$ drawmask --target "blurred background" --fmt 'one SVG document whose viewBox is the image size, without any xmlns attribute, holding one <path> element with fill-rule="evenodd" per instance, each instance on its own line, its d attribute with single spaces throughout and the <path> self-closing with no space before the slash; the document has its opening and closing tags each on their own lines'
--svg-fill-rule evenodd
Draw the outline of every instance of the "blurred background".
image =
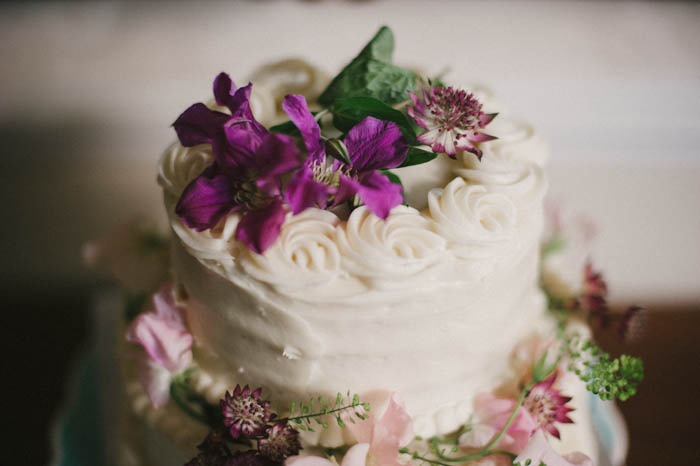
<svg viewBox="0 0 700 466">
<path fill-rule="evenodd" d="M 624 408 L 632 433 L 630 464 L 685 464 L 699 457 L 689 433 L 697 423 L 697 389 L 700 379 L 698 332 L 700 297 L 700 2 L 509 2 L 385 1 L 230 2 L 212 3 L 72 2 L 0 3 L 0 189 L 5 200 L 6 225 L 1 232 L 4 366 L 11 375 L 6 400 L 23 400 L 10 409 L 16 422 L 18 460 L 6 464 L 46 464 L 51 454 L 47 429 L 64 396 L 71 362 L 89 342 L 91 297 L 103 279 L 81 265 L 80 246 L 137 214 L 165 223 L 154 166 L 162 150 L 175 138 L 170 124 L 189 104 L 209 97 L 213 76 L 226 70 L 241 84 L 259 64 L 288 57 L 302 57 L 331 73 L 339 69 L 382 24 L 390 25 L 396 36 L 395 63 L 421 67 L 433 75 L 449 67 L 448 79 L 484 84 L 493 90 L 512 112 L 527 118 L 551 141 L 550 194 L 570 210 L 585 213 L 599 226 L 594 259 L 609 281 L 614 308 L 640 302 L 651 310 L 646 340 L 629 348 L 611 347 L 646 357 L 648 376 L 641 394 Z"/>
</svg>

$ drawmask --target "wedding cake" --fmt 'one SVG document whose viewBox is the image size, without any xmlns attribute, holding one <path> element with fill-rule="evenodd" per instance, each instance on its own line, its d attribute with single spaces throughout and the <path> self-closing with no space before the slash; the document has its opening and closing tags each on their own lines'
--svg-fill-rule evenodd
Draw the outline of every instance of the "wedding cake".
<svg viewBox="0 0 700 466">
<path fill-rule="evenodd" d="M 393 35 L 383 27 L 359 55 L 332 80 L 303 61 L 289 60 L 261 68 L 247 86 L 238 87 L 224 72 L 214 80 L 214 99 L 188 108 L 173 125 L 179 139 L 163 153 L 157 172 L 172 232 L 169 244 L 169 279 L 143 297 L 120 329 L 125 408 L 121 425 L 119 462 L 126 465 L 203 465 L 324 463 L 361 464 L 526 464 L 589 464 L 600 455 L 591 419 L 590 377 L 582 380 L 574 359 L 587 351 L 588 327 L 575 318 L 556 318 L 550 310 L 554 298 L 544 291 L 541 279 L 547 144 L 527 122 L 511 116 L 489 91 L 473 86 L 467 90 L 392 64 Z"/>
</svg>

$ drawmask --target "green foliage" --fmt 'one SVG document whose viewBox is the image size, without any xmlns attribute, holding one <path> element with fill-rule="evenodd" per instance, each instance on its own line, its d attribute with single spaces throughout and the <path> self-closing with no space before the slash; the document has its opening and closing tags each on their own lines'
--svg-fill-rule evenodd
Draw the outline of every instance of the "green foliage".
<svg viewBox="0 0 700 466">
<path fill-rule="evenodd" d="M 354 96 L 356 97 L 344 98 L 337 100 L 333 108 L 333 124 L 339 130 L 346 133 L 354 126 L 365 118 L 370 116 L 385 121 L 390 121 L 396 123 L 401 130 L 404 137 L 409 144 L 414 144 L 416 139 L 416 134 L 406 114 L 392 107 L 373 97 L 363 96 Z"/>
<path fill-rule="evenodd" d="M 541 253 L 543 258 L 560 251 L 566 248 L 567 244 L 566 240 L 563 236 L 559 234 L 555 234 L 543 245 Z"/>
<path fill-rule="evenodd" d="M 575 336 L 568 340 L 567 350 L 571 359 L 568 369 L 580 376 L 579 377 L 586 385 L 587 390 L 604 400 L 617 399 L 621 401 L 626 401 L 637 393 L 637 386 L 643 379 L 644 375 L 643 364 L 641 359 L 625 355 L 613 359 L 609 354 L 602 351 L 599 347 L 587 340 L 582 342 Z"/>
<path fill-rule="evenodd" d="M 327 416 L 333 416 L 340 427 L 345 427 L 345 421 L 355 423 L 356 419 L 361 420 L 367 419 L 370 408 L 369 403 L 361 402 L 357 393 L 351 397 L 349 390 L 345 397 L 339 392 L 333 401 L 322 397 L 312 398 L 307 402 L 292 402 L 289 409 L 290 414 L 288 418 L 284 419 L 292 424 L 298 430 L 314 432 L 314 424 L 320 426 L 324 429 L 328 429 Z"/>
<path fill-rule="evenodd" d="M 424 163 L 429 162 L 435 159 L 439 154 L 430 151 L 426 151 L 415 147 L 410 147 L 407 154 L 406 158 L 400 167 L 405 167 Z"/>
<path fill-rule="evenodd" d="M 367 96 L 376 98 L 386 104 L 391 105 L 404 101 L 408 98 L 408 92 L 413 90 L 417 77 L 414 72 L 391 64 L 394 45 L 393 33 L 388 27 L 383 26 L 362 50 L 332 81 L 319 97 L 318 102 L 327 107 L 332 107 L 338 99 L 359 96 Z"/>
<path fill-rule="evenodd" d="M 170 397 L 184 412 L 194 419 L 213 428 L 221 424 L 221 414 L 218 406 L 212 405 L 200 394 L 193 389 L 189 382 L 189 377 L 195 369 L 189 369 L 181 374 L 173 378 L 170 385 Z"/>
</svg>

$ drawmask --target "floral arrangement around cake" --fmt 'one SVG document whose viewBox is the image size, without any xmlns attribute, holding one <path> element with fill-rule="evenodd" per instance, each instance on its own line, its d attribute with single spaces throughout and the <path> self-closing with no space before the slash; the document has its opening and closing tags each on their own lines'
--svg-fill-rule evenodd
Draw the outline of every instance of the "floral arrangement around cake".
<svg viewBox="0 0 700 466">
<path fill-rule="evenodd" d="M 192 355 L 193 340 L 168 277 L 168 242 L 140 224 L 127 225 L 102 242 L 89 245 L 84 252 L 89 263 L 106 265 L 126 286 L 127 341 L 142 347 L 140 380 L 156 410 L 173 401 L 184 413 L 212 429 L 198 447 L 200 453 L 185 466 L 332 466 L 379 466 L 403 464 L 455 465 L 465 463 L 531 465 L 591 465 L 591 459 L 578 451 L 561 456 L 550 447 L 548 437 L 559 437 L 558 425 L 570 423 L 570 398 L 558 388 L 558 380 L 566 370 L 575 373 L 592 393 L 604 400 L 625 400 L 635 394 L 644 374 L 641 360 L 625 355 L 614 358 L 566 325 L 571 318 L 582 319 L 601 329 L 615 327 L 622 339 L 637 336 L 645 313 L 636 305 L 620 315 L 611 313 L 606 302 L 608 288 L 600 272 L 586 261 L 573 288 L 564 289 L 547 268 L 548 259 L 570 248 L 569 240 L 589 227 L 564 225 L 558 211 L 550 214 L 550 227 L 542 246 L 542 285 L 551 315 L 558 323 L 556 336 L 521 348 L 527 356 L 518 398 L 505 398 L 489 392 L 477 395 L 471 420 L 451 435 L 422 438 L 414 436 L 411 421 L 399 392 L 388 393 L 378 404 L 384 407 L 382 413 L 350 391 L 331 400 L 321 397 L 299 400 L 285 409 L 264 398 L 264 387 L 233 386 L 216 407 L 190 387 L 189 377 L 196 369 Z M 183 147 L 210 144 L 215 160 L 185 188 L 174 210 L 186 226 L 199 232 L 213 228 L 230 212 L 240 213 L 234 238 L 259 255 L 276 242 L 286 218 L 312 208 L 332 210 L 340 215 L 362 205 L 379 218 L 386 219 L 392 208 L 404 203 L 401 181 L 391 169 L 430 162 L 440 156 L 456 157 L 457 151 L 468 151 L 481 160 L 480 143 L 495 139 L 486 128 L 497 115 L 485 113 L 473 93 L 446 85 L 439 79 L 423 80 L 415 72 L 392 64 L 393 34 L 384 26 L 316 99 L 320 109 L 312 111 L 303 95 L 285 95 L 282 107 L 290 121 L 268 128 L 255 120 L 250 103 L 252 84 L 238 88 L 224 72 L 214 79 L 215 110 L 200 102 L 191 106 L 172 124 Z M 351 432 L 356 444 L 328 450 L 303 449 L 298 432 L 327 428 L 330 421 Z"/>
</svg>

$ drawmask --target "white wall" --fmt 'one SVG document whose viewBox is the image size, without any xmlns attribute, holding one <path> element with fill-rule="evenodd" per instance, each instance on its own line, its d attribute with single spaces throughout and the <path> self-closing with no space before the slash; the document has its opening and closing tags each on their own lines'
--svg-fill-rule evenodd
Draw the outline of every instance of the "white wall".
<svg viewBox="0 0 700 466">
<path fill-rule="evenodd" d="M 553 155 L 550 166 L 552 194 L 597 220 L 601 233 L 595 258 L 606 269 L 616 300 L 700 302 L 700 67 L 700 3 L 461 2 L 382 1 L 378 2 L 238 2 L 197 5 L 154 3 L 0 5 L 0 129 L 5 140 L 0 185 L 11 201 L 7 211 L 12 227 L 3 232 L 3 253 L 15 265 L 6 278 L 11 281 L 41 280 L 58 283 L 85 278 L 76 260 L 79 244 L 135 211 L 162 218 L 153 167 L 161 149 L 175 136 L 169 125 L 186 106 L 209 95 L 211 79 L 224 69 L 241 81 L 260 63 L 292 55 L 304 57 L 332 72 L 346 62 L 382 23 L 393 27 L 397 40 L 395 61 L 437 72 L 449 65 L 458 81 L 484 83 L 496 91 L 511 110 L 532 120 L 550 139 Z"/>
</svg>

